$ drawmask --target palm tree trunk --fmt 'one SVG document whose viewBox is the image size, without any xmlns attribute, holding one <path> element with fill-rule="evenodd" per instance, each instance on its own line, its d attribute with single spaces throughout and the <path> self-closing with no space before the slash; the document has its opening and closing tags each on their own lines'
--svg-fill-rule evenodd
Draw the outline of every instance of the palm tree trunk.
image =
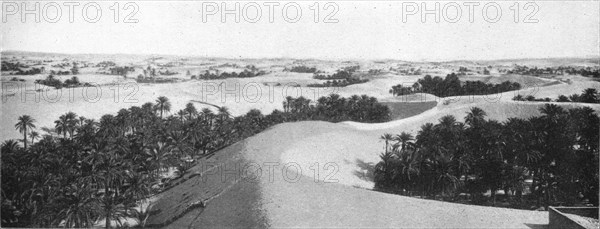
<svg viewBox="0 0 600 229">
<path fill-rule="evenodd" d="M 105 228 L 110 228 L 110 223 L 111 225 L 110 218 L 110 212 L 109 205 L 106 205 L 105 208 L 105 224 Z M 109 192 L 108 186 L 107 184 L 105 187 L 105 195 L 108 195 L 108 190 Z M 109 202 L 109 204 L 113 204 L 111 203 Z M 104 200 L 107 201 L 108 203 L 108 200 Z M 111 197 L 106 197 L 109 198 Z"/>
<path fill-rule="evenodd" d="M 110 224 L 109 213 L 106 214 L 105 224 L 105 228 L 110 228 Z"/>
<path fill-rule="evenodd" d="M 27 132 L 25 128 L 24 135 L 24 149 L 27 149 Z"/>
<path fill-rule="evenodd" d="M 387 155 L 388 149 L 388 142 L 386 139 L 385 144 L 385 152 Z"/>
</svg>

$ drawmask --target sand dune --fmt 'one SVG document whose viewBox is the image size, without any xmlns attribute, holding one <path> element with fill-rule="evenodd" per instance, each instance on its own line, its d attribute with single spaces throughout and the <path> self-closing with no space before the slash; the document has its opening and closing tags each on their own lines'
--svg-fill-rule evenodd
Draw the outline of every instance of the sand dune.
<svg viewBox="0 0 600 229">
<path fill-rule="evenodd" d="M 339 164 L 340 171 L 326 178 L 329 173 L 323 167 L 322 158 L 310 158 L 315 162 L 319 162 L 320 176 L 315 182 L 313 170 L 302 168 L 301 173 L 295 166 L 284 166 L 304 163 L 289 161 L 289 154 L 303 153 L 291 149 L 308 142 L 315 141 L 315 137 L 348 130 L 348 125 L 319 122 L 299 122 L 278 125 L 262 133 L 227 148 L 215 154 L 215 158 L 208 159 L 203 163 L 211 162 L 231 170 L 236 163 L 261 165 L 262 171 L 260 178 L 256 179 L 255 173 L 235 182 L 231 176 L 223 181 L 222 173 L 213 174 L 217 167 L 197 166 L 193 168 L 193 172 L 185 176 L 186 181 L 165 192 L 152 210 L 161 211 L 150 219 L 150 224 L 161 225 L 168 223 L 169 228 L 198 228 L 214 226 L 225 227 L 414 227 L 426 227 L 521 228 L 526 228 L 530 225 L 548 224 L 547 213 L 509 209 L 465 205 L 397 196 L 344 185 L 345 175 L 340 172 L 346 165 Z M 328 139 L 329 146 L 343 145 L 347 142 L 339 142 L 340 138 Z M 267 170 L 266 163 L 278 163 L 271 176 Z M 187 206 L 202 200 L 202 207 L 194 208 L 186 212 Z M 358 134 L 351 133 L 343 136 L 350 141 L 362 137 Z M 305 153 L 324 155 L 330 153 L 319 150 Z M 339 179 L 339 183 L 325 183 L 324 180 L 332 180 Z M 331 160 L 337 160 L 336 155 L 331 155 Z M 176 216 L 181 216 L 170 222 Z"/>
</svg>

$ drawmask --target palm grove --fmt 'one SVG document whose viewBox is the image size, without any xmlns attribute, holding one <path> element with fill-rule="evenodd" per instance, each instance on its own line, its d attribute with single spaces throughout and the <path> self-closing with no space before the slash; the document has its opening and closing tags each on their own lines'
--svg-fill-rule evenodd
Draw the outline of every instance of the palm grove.
<svg viewBox="0 0 600 229">
<path fill-rule="evenodd" d="M 119 110 L 116 114 L 104 114 L 98 121 L 80 116 L 72 112 L 61 115 L 55 122 L 54 130 L 43 128 L 47 133 L 42 136 L 36 131 L 35 119 L 27 114 L 20 117 L 14 128 L 23 134 L 22 147 L 18 140 L 7 140 L 2 144 L 1 167 L 2 227 L 91 227 L 103 220 L 105 227 L 122 226 L 125 218 L 134 218 L 142 227 L 149 214 L 148 209 L 139 207 L 147 198 L 164 190 L 169 184 L 162 175 L 170 168 L 175 168 L 180 175 L 193 165 L 193 159 L 205 156 L 231 144 L 253 135 L 273 125 L 284 122 L 305 120 L 383 122 L 389 120 L 389 109 L 374 98 L 364 95 L 344 98 L 334 94 L 314 101 L 301 97 L 295 98 L 287 97 L 283 104 L 283 111 L 277 110 L 266 116 L 254 108 L 243 116 L 232 117 L 224 106 L 215 111 L 207 108 L 198 111 L 191 102 L 183 109 L 171 114 L 171 105 L 167 97 L 160 97 L 154 102 Z"/>
<path fill-rule="evenodd" d="M 505 194 L 511 194 L 504 206 L 528 209 L 534 207 L 553 205 L 574 205 L 588 202 L 598 206 L 598 146 L 600 120 L 592 108 L 586 107 L 566 110 L 554 104 L 547 104 L 540 109 L 542 116 L 527 119 L 511 118 L 504 122 L 485 119 L 486 113 L 482 109 L 474 107 L 467 113 L 464 122 L 459 122 L 452 116 L 443 116 L 437 124 L 429 123 L 422 126 L 415 138 L 406 132 L 395 136 L 388 134 L 381 136 L 381 140 L 385 141 L 385 151 L 381 155 L 381 160 L 375 167 L 375 189 L 404 195 L 488 205 L 496 205 L 496 190 L 504 190 Z M 529 188 L 525 181 L 529 179 L 533 180 Z M 491 192 L 491 197 L 484 197 L 483 193 Z M 459 197 L 467 196 L 466 200 Z"/>
</svg>

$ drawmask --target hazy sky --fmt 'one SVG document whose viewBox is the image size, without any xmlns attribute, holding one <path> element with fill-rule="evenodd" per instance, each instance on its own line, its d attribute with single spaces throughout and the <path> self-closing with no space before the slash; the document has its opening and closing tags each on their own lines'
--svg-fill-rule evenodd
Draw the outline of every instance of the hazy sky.
<svg viewBox="0 0 600 229">
<path fill-rule="evenodd" d="M 403 2 L 337 2 L 324 10 L 325 2 L 320 2 L 319 23 L 314 23 L 314 1 L 298 1 L 302 14 L 296 23 L 287 22 L 282 15 L 284 2 L 273 8 L 273 23 L 269 22 L 269 6 L 262 2 L 240 2 L 240 15 L 246 9 L 248 19 L 235 23 L 235 15 L 226 15 L 226 23 L 221 22 L 222 2 L 214 2 L 220 9 L 213 15 L 207 15 L 207 21 L 203 23 L 202 2 L 182 1 L 150 1 L 136 2 L 138 10 L 133 17 L 138 23 L 123 23 L 124 16 L 132 12 L 133 8 L 123 9 L 125 2 L 120 2 L 120 23 L 114 23 L 115 11 L 110 9 L 114 1 L 98 2 L 102 13 L 97 23 L 87 23 L 82 15 L 83 3 L 75 7 L 74 22 L 69 23 L 69 7 L 58 1 L 62 17 L 55 23 L 48 22 L 56 16 L 56 8 L 47 1 L 40 2 L 40 22 L 36 23 L 34 14 L 26 15 L 25 22 L 21 20 L 22 2 L 3 1 L 2 50 L 16 50 L 65 53 L 108 53 L 163 54 L 226 57 L 279 57 L 345 59 L 380 59 L 384 58 L 412 60 L 500 59 L 504 58 L 589 56 L 599 54 L 600 6 L 598 1 L 537 1 L 537 10 L 532 18 L 538 23 L 524 23 L 525 18 L 536 9 L 533 4 L 525 8 L 527 2 L 497 2 L 503 14 L 497 15 L 492 5 L 487 9 L 488 21 L 499 15 L 499 21 L 495 23 L 486 21 L 483 15 L 485 1 L 474 7 L 473 23 L 469 22 L 469 8 L 462 2 L 441 1 L 439 12 L 443 13 L 439 24 L 434 21 L 435 15 L 427 15 L 426 22 L 421 21 L 422 4 L 415 2 L 419 9 L 413 16 L 403 13 Z M 333 17 L 338 23 L 323 23 L 324 18 L 334 10 L 336 5 L 338 10 Z M 255 23 L 248 22 L 256 15 L 256 5 L 260 6 L 262 17 Z M 290 3 L 288 10 L 288 19 L 296 18 L 295 9 Z M 86 10 L 91 20 L 96 16 L 94 6 Z M 514 3 L 519 3 L 518 23 L 514 22 L 515 10 Z M 436 3 L 428 0 L 426 7 L 433 10 Z M 235 2 L 224 2 L 230 10 L 235 7 Z M 458 17 L 455 6 L 459 6 L 462 14 Z M 26 5 L 30 10 L 35 8 L 31 1 Z M 459 18 L 455 24 L 448 21 L 452 18 Z M 413 10 L 405 4 L 405 10 Z M 403 14 L 407 21 L 403 22 Z"/>
</svg>

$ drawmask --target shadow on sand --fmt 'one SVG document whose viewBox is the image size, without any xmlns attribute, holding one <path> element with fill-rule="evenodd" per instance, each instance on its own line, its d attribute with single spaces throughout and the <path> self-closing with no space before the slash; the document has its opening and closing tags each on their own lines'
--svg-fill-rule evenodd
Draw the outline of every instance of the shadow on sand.
<svg viewBox="0 0 600 229">
<path fill-rule="evenodd" d="M 375 164 L 373 163 L 368 163 L 363 161 L 359 159 L 355 160 L 356 165 L 361 169 L 354 171 L 354 175 L 358 177 L 362 180 L 368 181 L 370 182 L 374 182 L 374 172 Z"/>
<path fill-rule="evenodd" d="M 525 223 L 526 226 L 532 229 L 546 229 L 548 228 L 548 224 L 535 224 Z"/>
</svg>

